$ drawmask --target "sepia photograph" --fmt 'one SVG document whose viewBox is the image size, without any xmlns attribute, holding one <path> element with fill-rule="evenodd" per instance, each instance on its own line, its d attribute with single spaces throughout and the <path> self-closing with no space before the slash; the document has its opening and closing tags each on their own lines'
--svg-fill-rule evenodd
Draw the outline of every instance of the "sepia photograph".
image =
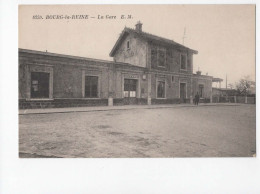
<svg viewBox="0 0 260 194">
<path fill-rule="evenodd" d="M 18 76 L 19 158 L 188 158 L 221 157 L 256 157 L 256 20 L 255 5 L 244 4 L 238 5 L 189 5 L 19 5 L 18 12 Z"/>
</svg>

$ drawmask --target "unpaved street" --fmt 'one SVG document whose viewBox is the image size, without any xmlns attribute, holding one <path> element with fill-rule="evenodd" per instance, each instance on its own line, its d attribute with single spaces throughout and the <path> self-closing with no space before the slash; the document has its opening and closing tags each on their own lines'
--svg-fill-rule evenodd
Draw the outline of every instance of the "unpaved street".
<svg viewBox="0 0 260 194">
<path fill-rule="evenodd" d="M 256 151 L 256 134 L 255 105 L 239 105 L 237 106 L 210 106 L 165 108 L 151 109 L 117 110 L 90 112 L 63 113 L 43 114 L 19 115 L 19 147 L 20 157 L 116 157 L 210 157 L 244 157 L 253 156 Z"/>
</svg>

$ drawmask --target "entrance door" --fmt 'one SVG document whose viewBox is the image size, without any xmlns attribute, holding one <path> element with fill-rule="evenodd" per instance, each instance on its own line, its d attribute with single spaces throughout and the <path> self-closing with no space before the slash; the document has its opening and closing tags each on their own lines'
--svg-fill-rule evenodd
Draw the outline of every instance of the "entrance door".
<svg viewBox="0 0 260 194">
<path fill-rule="evenodd" d="M 186 97 L 186 83 L 180 83 L 180 97 L 181 103 L 185 103 L 186 99 L 185 101 Z"/>
<path fill-rule="evenodd" d="M 137 92 L 136 93 L 137 89 L 137 80 L 135 79 L 124 79 L 124 104 L 127 105 L 133 104 L 137 104 L 137 100 L 136 96 Z"/>
</svg>

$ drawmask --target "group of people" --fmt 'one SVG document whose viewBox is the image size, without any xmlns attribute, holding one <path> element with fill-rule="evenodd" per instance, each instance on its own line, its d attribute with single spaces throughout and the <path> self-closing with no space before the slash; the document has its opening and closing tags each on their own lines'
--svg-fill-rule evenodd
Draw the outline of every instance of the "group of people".
<svg viewBox="0 0 260 194">
<path fill-rule="evenodd" d="M 198 91 L 197 94 L 195 96 L 194 100 L 194 104 L 198 106 L 200 98 L 199 93 L 198 95 Z"/>
</svg>

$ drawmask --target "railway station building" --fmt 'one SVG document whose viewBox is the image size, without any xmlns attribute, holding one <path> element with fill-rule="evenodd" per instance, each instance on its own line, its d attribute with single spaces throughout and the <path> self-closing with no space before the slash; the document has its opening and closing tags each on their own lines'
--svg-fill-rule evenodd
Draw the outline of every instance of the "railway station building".
<svg viewBox="0 0 260 194">
<path fill-rule="evenodd" d="M 159 104 L 188 103 L 192 103 L 194 97 L 198 92 L 202 102 L 212 102 L 212 76 L 202 75 L 200 71 L 193 73 L 193 55 L 198 54 L 198 51 L 191 49 L 172 40 L 147 33 L 142 30 L 142 25 L 139 21 L 133 29 L 125 27 L 110 53 L 111 61 L 66 55 L 32 50 L 24 49 L 19 49 L 19 109 L 36 108 L 67 107 L 88 106 L 103 106 L 140 104 L 144 105 Z"/>
</svg>

